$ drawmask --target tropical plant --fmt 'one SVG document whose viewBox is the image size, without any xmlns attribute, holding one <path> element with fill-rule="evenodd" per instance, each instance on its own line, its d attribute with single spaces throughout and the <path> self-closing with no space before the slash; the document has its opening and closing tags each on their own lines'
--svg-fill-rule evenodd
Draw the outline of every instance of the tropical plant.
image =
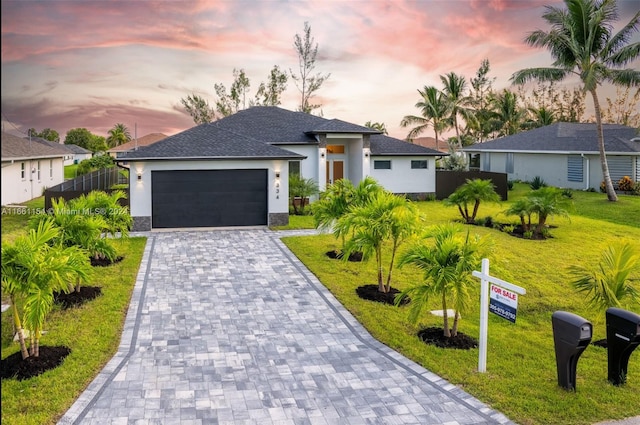
<svg viewBox="0 0 640 425">
<path fill-rule="evenodd" d="M 629 176 L 624 176 L 617 182 L 618 190 L 628 192 L 633 190 L 634 182 Z"/>
<path fill-rule="evenodd" d="M 349 229 L 352 233 L 345 246 L 345 252 L 343 258 L 347 259 L 353 252 L 362 252 L 365 259 L 375 256 L 377 273 L 378 291 L 385 293 L 389 293 L 391 289 L 392 272 L 398 247 L 408 238 L 412 235 L 417 227 L 419 216 L 414 204 L 403 197 L 385 191 L 381 191 L 374 194 L 368 202 L 350 209 L 347 213 L 338 220 L 336 227 L 342 229 Z M 386 283 L 384 277 L 384 269 L 383 246 L 385 242 L 390 242 L 392 246 L 391 257 L 388 264 Z"/>
<path fill-rule="evenodd" d="M 439 134 L 451 126 L 449 107 L 445 94 L 432 86 L 425 86 L 423 90 L 417 90 L 423 99 L 414 105 L 421 110 L 421 116 L 408 115 L 403 118 L 400 124 L 403 128 L 413 125 L 417 125 L 408 134 L 406 139 L 411 140 L 415 138 L 423 132 L 427 130 L 429 125 L 433 126 L 436 143 L 436 149 L 439 149 Z"/>
<path fill-rule="evenodd" d="M 88 173 L 92 171 L 114 167 L 115 163 L 113 159 L 110 155 L 96 155 L 89 159 L 82 160 L 79 164 L 76 171 L 77 176 L 83 175 Z"/>
<path fill-rule="evenodd" d="M 538 218 L 538 222 L 535 231 L 536 234 L 543 235 L 547 219 L 552 216 L 557 215 L 568 217 L 568 212 L 567 208 L 572 201 L 564 197 L 560 189 L 553 187 L 544 187 L 537 190 L 531 191 L 527 196 L 530 203 L 531 213 L 536 214 Z"/>
<path fill-rule="evenodd" d="M 590 307 L 597 309 L 604 310 L 610 307 L 627 308 L 633 304 L 637 306 L 640 301 L 640 290 L 634 286 L 633 281 L 640 282 L 640 256 L 629 242 L 621 242 L 607 247 L 602 254 L 600 261 L 595 267 L 572 266 L 571 271 L 574 277 L 572 284 L 576 290 L 583 293 L 587 296 Z"/>
<path fill-rule="evenodd" d="M 122 237 L 127 237 L 132 226 L 133 220 L 129 212 L 128 207 L 121 206 L 121 200 L 126 199 L 127 195 L 125 191 L 121 190 L 114 190 L 110 193 L 96 190 L 73 200 L 75 209 L 87 211 L 91 214 L 102 216 L 106 224 L 102 231 L 114 237 L 119 234 Z"/>
<path fill-rule="evenodd" d="M 540 176 L 535 176 L 532 180 L 529 185 L 532 190 L 537 190 L 548 185 L 546 183 Z"/>
<path fill-rule="evenodd" d="M 13 317 L 19 340 L 22 358 L 25 359 L 30 356 L 39 357 L 39 343 L 44 322 L 53 305 L 53 291 L 70 291 L 75 280 L 87 281 L 92 271 L 86 252 L 77 246 L 65 247 L 55 243 L 60 231 L 49 218 L 40 222 L 36 229 L 30 229 L 28 235 L 20 237 L 10 244 L 3 244 L 1 257 L 2 269 L 2 292 L 10 297 Z M 23 326 L 30 331 L 31 345 L 27 351 Z M 22 319 L 18 306 L 23 305 Z"/>
<path fill-rule="evenodd" d="M 117 123 L 113 128 L 108 131 L 109 136 L 106 139 L 107 146 L 111 148 L 124 144 L 132 140 L 129 129 L 125 125 L 121 123 Z"/>
<path fill-rule="evenodd" d="M 387 135 L 388 133 L 386 126 L 384 123 L 368 121 L 364 124 L 365 126 L 366 127 L 371 128 L 380 132 L 383 134 Z"/>
<path fill-rule="evenodd" d="M 294 38 L 294 47 L 298 56 L 299 68 L 299 75 L 290 70 L 290 74 L 294 81 L 301 95 L 301 101 L 299 106 L 299 110 L 306 113 L 310 113 L 321 106 L 320 104 L 311 104 L 310 101 L 313 96 L 330 76 L 332 74 L 322 74 L 320 73 L 312 74 L 315 68 L 318 49 L 318 45 L 311 33 L 311 28 L 308 22 L 304 22 L 304 36 L 296 34 Z"/>
<path fill-rule="evenodd" d="M 510 78 L 515 84 L 522 84 L 530 80 L 549 81 L 559 81 L 576 74 L 581 80 L 583 91 L 590 93 L 593 99 L 601 165 L 607 196 L 610 201 L 618 201 L 610 176 L 605 149 L 601 110 L 596 88 L 605 80 L 617 85 L 637 87 L 640 83 L 640 71 L 633 68 L 620 69 L 633 61 L 640 55 L 639 43 L 630 41 L 632 34 L 636 31 L 640 20 L 640 11 L 619 31 L 613 35 L 612 29 L 618 17 L 615 0 L 565 0 L 566 9 L 548 6 L 542 17 L 552 26 L 549 31 L 535 30 L 525 40 L 527 44 L 537 47 L 544 47 L 549 50 L 554 60 L 552 67 L 529 68 L 518 71 Z"/>
<path fill-rule="evenodd" d="M 419 240 L 411 245 L 406 252 L 402 253 L 399 259 L 398 266 L 413 265 L 423 272 L 423 279 L 422 283 L 402 291 L 395 300 L 399 305 L 406 296 L 411 298 L 409 318 L 412 322 L 416 322 L 423 309 L 427 307 L 432 296 L 440 296 L 443 313 L 443 331 L 445 337 L 457 337 L 459 320 L 462 314 L 469 306 L 470 298 L 470 289 L 473 285 L 472 272 L 479 269 L 483 257 L 489 252 L 490 242 L 487 238 L 481 238 L 477 235 L 471 237 L 468 231 L 463 235 L 461 226 L 450 223 L 445 225 L 433 226 L 427 229 Z M 448 306 L 451 301 L 455 311 L 453 325 L 449 327 Z"/>
<path fill-rule="evenodd" d="M 184 107 L 186 112 L 191 116 L 195 124 L 198 125 L 213 122 L 216 118 L 215 109 L 210 106 L 208 101 L 202 97 L 193 93 L 185 98 L 181 98 L 181 102 Z"/>
<path fill-rule="evenodd" d="M 521 131 L 523 127 L 527 111 L 519 106 L 517 96 L 514 92 L 504 89 L 501 93 L 492 98 L 495 112 L 493 120 L 495 124 L 494 127 L 498 129 L 498 137 L 506 136 L 515 134 Z"/>
<path fill-rule="evenodd" d="M 457 144 L 458 150 L 463 148 L 460 133 L 460 129 L 458 117 L 461 116 L 468 122 L 473 120 L 472 110 L 469 107 L 469 99 L 466 95 L 466 89 L 467 85 L 465 77 L 451 72 L 445 75 L 439 76 L 444 86 L 443 91 L 446 97 L 450 121 L 456 132 Z"/>
<path fill-rule="evenodd" d="M 510 207 L 502 213 L 509 216 L 514 215 L 519 216 L 521 225 L 523 232 L 528 232 L 531 228 L 531 217 L 533 213 L 531 201 L 528 197 L 524 197 L 519 199 L 512 203 Z"/>
<path fill-rule="evenodd" d="M 294 215 L 303 215 L 307 203 L 310 196 L 317 194 L 319 191 L 318 184 L 311 178 L 306 179 L 297 174 L 293 174 L 289 176 L 289 198 L 294 210 Z M 299 204 L 295 201 L 300 200 Z"/>
<path fill-rule="evenodd" d="M 475 220 L 481 201 L 492 202 L 500 202 L 500 196 L 496 193 L 494 184 L 491 180 L 473 179 L 467 179 L 465 184 L 461 186 L 453 193 L 449 197 L 444 200 L 444 204 L 450 206 L 457 206 L 462 217 L 467 224 L 473 224 Z M 469 211 L 471 204 L 473 204 L 473 210 Z"/>
</svg>

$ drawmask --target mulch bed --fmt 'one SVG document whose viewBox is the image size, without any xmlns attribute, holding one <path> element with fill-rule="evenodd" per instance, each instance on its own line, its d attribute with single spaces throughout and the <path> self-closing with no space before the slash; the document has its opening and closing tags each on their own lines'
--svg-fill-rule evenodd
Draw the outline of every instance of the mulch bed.
<svg viewBox="0 0 640 425">
<path fill-rule="evenodd" d="M 123 256 L 117 256 L 113 261 L 106 258 L 103 258 L 97 259 L 93 257 L 90 257 L 90 261 L 92 266 L 97 267 L 106 267 L 119 262 L 123 260 Z"/>
<path fill-rule="evenodd" d="M 459 331 L 455 337 L 444 337 L 444 328 L 430 327 L 420 330 L 418 333 L 418 337 L 427 344 L 434 345 L 441 348 L 466 349 L 466 350 L 479 347 L 476 339 L 460 332 Z"/>
<path fill-rule="evenodd" d="M 351 254 L 350 253 L 348 260 L 348 261 L 355 262 L 361 262 L 363 259 L 363 253 L 361 252 L 355 252 Z M 342 259 L 344 255 L 343 253 L 335 250 L 331 250 L 331 251 L 326 252 L 326 256 L 332 259 Z"/>
<path fill-rule="evenodd" d="M 372 301 L 395 305 L 395 296 L 400 292 L 398 289 L 391 287 L 389 293 L 380 292 L 378 289 L 378 285 L 372 284 L 364 285 L 356 288 L 356 293 L 360 298 Z M 411 298 L 405 297 L 402 301 L 400 305 L 405 305 L 409 303 Z"/>
<path fill-rule="evenodd" d="M 20 351 L 1 360 L 1 379 L 10 379 L 25 380 L 37 376 L 62 364 L 63 360 L 69 355 L 71 351 L 68 347 L 62 346 L 39 346 L 39 357 L 29 357 L 23 360 Z"/>
<path fill-rule="evenodd" d="M 58 292 L 54 292 L 54 303 L 59 304 L 64 309 L 78 306 L 96 298 L 102 294 L 101 287 L 89 286 L 81 286 L 79 291 L 69 292 L 71 293 Z"/>
</svg>

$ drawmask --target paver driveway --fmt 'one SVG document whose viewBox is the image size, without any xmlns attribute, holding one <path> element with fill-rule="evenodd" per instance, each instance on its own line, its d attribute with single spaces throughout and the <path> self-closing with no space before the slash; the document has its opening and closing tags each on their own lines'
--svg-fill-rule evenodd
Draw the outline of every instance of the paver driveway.
<svg viewBox="0 0 640 425">
<path fill-rule="evenodd" d="M 263 229 L 243 230 L 185 231 L 150 233 L 119 352 L 61 420 L 60 424 L 265 424 L 480 424 L 511 423 L 505 416 L 490 409 L 466 393 L 373 339 L 278 239 L 282 234 Z"/>
</svg>

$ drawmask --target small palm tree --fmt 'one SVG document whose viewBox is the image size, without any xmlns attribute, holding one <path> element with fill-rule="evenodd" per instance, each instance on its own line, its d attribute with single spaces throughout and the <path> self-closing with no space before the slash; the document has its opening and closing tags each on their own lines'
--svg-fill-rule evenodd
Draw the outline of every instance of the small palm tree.
<svg viewBox="0 0 640 425">
<path fill-rule="evenodd" d="M 457 206 L 462 217 L 468 225 L 474 223 L 481 201 L 492 202 L 500 202 L 500 197 L 497 193 L 491 180 L 473 179 L 467 179 L 465 184 L 461 186 L 452 194 L 444 200 L 444 205 Z M 472 203 L 473 207 L 470 213 L 469 208 Z"/>
<path fill-rule="evenodd" d="M 531 213 L 536 214 L 538 218 L 538 222 L 535 231 L 537 234 L 542 235 L 548 218 L 554 215 L 558 215 L 568 217 L 568 208 L 570 201 L 565 197 L 560 189 L 553 187 L 544 187 L 530 192 L 527 196 L 530 206 Z"/>
<path fill-rule="evenodd" d="M 443 329 L 445 337 L 457 337 L 459 319 L 470 303 L 470 292 L 469 288 L 473 285 L 472 272 L 480 267 L 482 259 L 488 251 L 490 246 L 488 239 L 476 236 L 471 238 L 468 231 L 465 236 L 461 236 L 462 226 L 450 223 L 429 228 L 418 241 L 410 246 L 408 250 L 400 256 L 398 266 L 413 265 L 423 272 L 423 282 L 403 291 L 397 296 L 395 301 L 398 306 L 406 296 L 412 299 L 408 318 L 415 323 L 423 309 L 427 307 L 432 296 L 440 296 L 443 314 Z M 450 300 L 455 310 L 453 326 L 449 328 L 449 320 L 447 309 Z"/>
<path fill-rule="evenodd" d="M 531 217 L 533 213 L 532 204 L 529 198 L 525 197 L 517 200 L 506 210 L 503 213 L 506 215 L 515 215 L 520 218 L 521 226 L 524 232 L 530 231 L 531 227 Z"/>
<path fill-rule="evenodd" d="M 365 123 L 365 127 L 371 128 L 380 132 L 383 134 L 387 135 L 388 133 L 386 126 L 384 123 L 368 121 Z"/>
<path fill-rule="evenodd" d="M 529 68 L 518 71 L 510 79 L 516 84 L 522 84 L 532 80 L 555 82 L 574 75 L 580 78 L 584 92 L 589 92 L 593 99 L 601 165 L 607 196 L 610 201 L 618 201 L 610 176 L 605 149 L 600 105 L 596 89 L 605 81 L 623 86 L 634 87 L 640 85 L 640 71 L 636 68 L 621 69 L 628 64 L 632 64 L 640 55 L 640 49 L 637 42 L 631 42 L 633 33 L 637 31 L 640 18 L 640 12 L 636 12 L 630 22 L 623 26 L 619 32 L 613 34 L 612 29 L 618 17 L 615 0 L 565 0 L 566 9 L 548 6 L 542 17 L 551 27 L 550 31 L 535 30 L 525 39 L 526 43 L 535 47 L 544 47 L 549 50 L 554 60 L 552 67 Z"/>
<path fill-rule="evenodd" d="M 41 332 L 47 315 L 52 308 L 54 291 L 69 291 L 77 279 L 87 281 L 92 270 L 86 252 L 77 246 L 65 247 L 55 243 L 59 230 L 51 220 L 42 220 L 36 229 L 30 229 L 29 234 L 17 239 L 11 244 L 3 245 L 1 258 L 2 266 L 2 291 L 10 297 L 14 321 L 17 331 L 23 359 L 31 356 L 38 357 Z M 22 323 L 30 330 L 33 342 L 28 352 L 27 350 Z M 23 301 L 23 318 L 21 321 L 18 306 L 18 299 Z"/>
<path fill-rule="evenodd" d="M 640 282 L 640 255 L 634 251 L 633 246 L 627 242 L 610 245 L 602 254 L 600 262 L 594 267 L 573 266 L 571 270 L 575 279 L 572 283 L 575 289 L 589 297 L 589 303 L 592 308 L 604 310 L 610 307 L 623 308 L 633 304 L 637 306 L 640 301 L 640 290 L 633 285 L 633 281 Z"/>
<path fill-rule="evenodd" d="M 92 214 L 101 216 L 104 220 L 106 224 L 103 231 L 112 236 L 120 235 L 122 237 L 127 237 L 132 226 L 133 220 L 127 207 L 120 206 L 120 201 L 128 196 L 121 190 L 115 190 L 109 194 L 103 191 L 94 191 L 73 200 L 75 201 L 74 208 L 88 211 Z"/>
<path fill-rule="evenodd" d="M 402 243 L 413 234 L 417 226 L 419 217 L 415 205 L 404 198 L 388 192 L 378 192 L 367 203 L 351 209 L 348 213 L 338 220 L 337 227 L 350 229 L 353 233 L 346 244 L 344 259 L 354 252 L 363 252 L 364 258 L 368 258 L 374 253 L 376 261 L 378 290 L 387 294 L 391 289 L 391 278 L 397 250 Z M 392 245 L 392 250 L 387 271 L 387 278 L 385 285 L 384 273 L 383 244 L 389 241 Z"/>
<path fill-rule="evenodd" d="M 318 185 L 312 178 L 305 179 L 298 174 L 294 174 L 289 177 L 289 197 L 294 210 L 294 214 L 303 216 L 306 203 L 309 197 L 318 193 L 319 192 Z M 300 202 L 299 206 L 295 201 L 300 198 Z"/>
</svg>

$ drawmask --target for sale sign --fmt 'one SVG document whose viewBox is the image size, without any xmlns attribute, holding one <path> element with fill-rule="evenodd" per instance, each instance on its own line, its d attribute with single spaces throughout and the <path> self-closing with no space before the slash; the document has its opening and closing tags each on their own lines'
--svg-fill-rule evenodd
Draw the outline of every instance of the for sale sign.
<svg viewBox="0 0 640 425">
<path fill-rule="evenodd" d="M 517 293 L 508 290 L 493 284 L 490 287 L 490 297 L 489 310 L 495 314 L 513 323 L 516 323 L 517 307 L 518 297 Z"/>
</svg>

